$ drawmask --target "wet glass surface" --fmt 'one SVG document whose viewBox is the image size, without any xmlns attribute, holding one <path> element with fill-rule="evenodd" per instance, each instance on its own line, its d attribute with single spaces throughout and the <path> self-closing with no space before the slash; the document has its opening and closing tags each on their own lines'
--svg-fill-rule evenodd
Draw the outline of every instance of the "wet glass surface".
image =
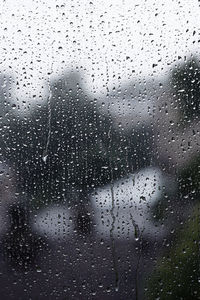
<svg viewBox="0 0 200 300">
<path fill-rule="evenodd" d="M 0 276 L 0 293 L 2 299 L 187 299 L 200 299 L 199 232 L 199 204 L 200 158 L 199 154 L 200 132 L 200 90 L 199 33 L 198 18 L 200 9 L 198 1 L 128 1 L 124 0 L 87 2 L 58 1 L 6 1 L 0 4 L 1 57 L 0 64 Z"/>
</svg>

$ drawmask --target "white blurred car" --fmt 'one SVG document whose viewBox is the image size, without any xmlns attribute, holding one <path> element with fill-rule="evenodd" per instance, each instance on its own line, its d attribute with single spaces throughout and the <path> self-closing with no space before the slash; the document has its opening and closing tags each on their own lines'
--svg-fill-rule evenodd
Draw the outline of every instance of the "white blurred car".
<svg viewBox="0 0 200 300">
<path fill-rule="evenodd" d="M 97 190 L 91 197 L 91 201 L 94 208 L 94 218 L 96 225 L 95 225 L 97 234 L 103 237 L 109 237 L 112 235 L 116 238 L 122 239 L 128 237 L 137 239 L 141 234 L 153 236 L 154 235 L 163 233 L 163 228 L 155 226 L 152 222 L 150 214 L 150 209 L 162 196 L 165 183 L 166 185 L 166 180 L 159 169 L 155 168 L 146 168 L 134 174 L 130 174 L 124 178 L 117 181 L 113 185 L 107 185 L 107 186 Z"/>
<path fill-rule="evenodd" d="M 157 168 L 149 167 L 134 174 L 130 174 L 123 178 L 113 183 L 113 185 L 109 184 L 103 187 L 98 189 L 90 195 L 90 212 L 93 222 L 95 234 L 101 238 L 108 238 L 112 237 L 122 239 L 128 238 L 137 239 L 140 235 L 152 237 L 163 235 L 164 230 L 162 226 L 156 226 L 152 221 L 150 210 L 162 196 L 163 192 L 170 183 L 168 178 Z M 73 234 L 76 227 L 75 209 L 64 205 L 54 205 L 43 209 L 37 214 L 33 224 L 35 230 L 51 239 L 66 239 Z"/>
</svg>

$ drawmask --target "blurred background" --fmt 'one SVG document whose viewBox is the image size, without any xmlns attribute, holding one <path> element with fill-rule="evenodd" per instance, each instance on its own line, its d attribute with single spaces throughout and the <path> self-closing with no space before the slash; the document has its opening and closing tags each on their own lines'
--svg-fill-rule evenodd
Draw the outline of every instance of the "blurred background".
<svg viewBox="0 0 200 300">
<path fill-rule="evenodd" d="M 197 22 L 200 10 L 198 1 L 130 1 L 125 0 L 85 2 L 59 1 L 8 1 L 2 1 L 0 8 L 1 53 L 0 68 L 0 274 L 0 292 L 4 299 L 200 299 L 199 229 L 200 133 L 200 94 L 199 27 Z"/>
</svg>

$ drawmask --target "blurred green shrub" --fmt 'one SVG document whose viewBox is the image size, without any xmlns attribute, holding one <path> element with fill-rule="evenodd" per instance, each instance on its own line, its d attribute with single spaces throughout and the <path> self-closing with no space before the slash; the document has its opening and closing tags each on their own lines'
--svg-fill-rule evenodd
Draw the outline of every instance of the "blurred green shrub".
<svg viewBox="0 0 200 300">
<path fill-rule="evenodd" d="M 148 281 L 148 288 L 146 294 L 146 299 L 150 300 L 161 299 L 186 299 L 190 300 L 195 299 L 200 299 L 200 254 L 199 250 L 200 224 L 199 225 L 200 217 L 200 205 L 198 204 L 195 208 L 193 213 L 185 224 L 183 229 L 179 231 L 176 240 L 176 245 L 171 248 L 169 252 L 164 255 L 157 264 L 156 268 L 155 268 Z"/>
</svg>

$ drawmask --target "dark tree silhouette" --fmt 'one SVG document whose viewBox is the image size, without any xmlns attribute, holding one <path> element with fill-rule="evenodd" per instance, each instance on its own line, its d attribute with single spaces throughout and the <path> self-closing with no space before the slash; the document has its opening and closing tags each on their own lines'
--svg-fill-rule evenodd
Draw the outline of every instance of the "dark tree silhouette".
<svg viewBox="0 0 200 300">
<path fill-rule="evenodd" d="M 133 130 L 131 134 L 127 135 L 122 131 L 118 131 L 113 125 L 111 117 L 107 114 L 101 114 L 97 102 L 86 94 L 80 83 L 79 74 L 67 75 L 55 81 L 50 85 L 52 97 L 43 105 L 32 110 L 31 114 L 22 118 L 13 114 L 13 118 L 10 121 L 9 126 L 2 128 L 2 149 L 4 154 L 15 168 L 19 183 L 22 188 L 27 191 L 34 201 L 39 200 L 43 205 L 46 199 L 50 199 L 54 201 L 59 201 L 72 189 L 79 191 L 80 199 L 87 202 L 87 195 L 90 190 L 98 186 L 111 182 L 111 181 L 137 169 L 150 164 L 151 150 L 151 135 L 147 129 L 137 130 Z"/>
<path fill-rule="evenodd" d="M 196 58 L 194 58 L 187 61 L 183 64 L 177 65 L 174 69 L 172 73 L 172 84 L 175 91 L 175 95 L 180 101 L 180 111 L 182 112 L 182 116 L 183 122 L 191 121 L 200 116 L 200 66 Z"/>
<path fill-rule="evenodd" d="M 10 223 L 10 227 L 2 238 L 1 242 L 3 253 L 4 259 L 11 268 L 17 271 L 24 271 L 38 267 L 36 262 L 38 258 L 41 254 L 47 247 L 46 241 L 41 237 L 37 235 L 33 232 L 29 223 L 28 211 L 24 207 L 19 204 L 11 207 L 9 211 Z"/>
</svg>

